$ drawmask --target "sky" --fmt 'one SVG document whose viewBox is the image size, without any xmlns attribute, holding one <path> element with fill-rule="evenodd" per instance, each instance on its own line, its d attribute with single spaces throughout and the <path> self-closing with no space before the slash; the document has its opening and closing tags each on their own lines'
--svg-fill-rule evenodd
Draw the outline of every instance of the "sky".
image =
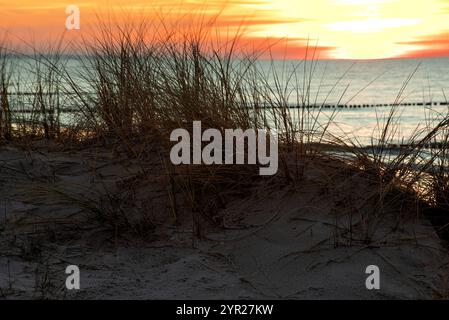
<svg viewBox="0 0 449 320">
<path fill-rule="evenodd" d="M 239 50 L 259 48 L 270 44 L 270 55 L 279 58 L 303 58 L 306 54 L 311 55 L 311 50 L 306 47 L 313 47 L 316 56 L 323 59 L 360 59 L 415 58 L 449 56 L 449 0 L 208 0 L 186 0 L 182 1 L 156 0 L 97 0 L 93 1 L 77 0 L 64 1 L 46 0 L 0 0 L 0 39 L 7 37 L 13 44 L 18 45 L 26 43 L 38 47 L 47 44 L 63 34 L 66 39 L 78 39 L 89 33 L 95 32 L 99 21 L 125 20 L 130 17 L 142 16 L 156 24 L 160 22 L 159 18 L 164 15 L 164 21 L 186 28 L 201 24 L 214 29 L 214 33 L 227 36 L 240 32 Z M 66 31 L 66 7 L 73 4 L 80 8 L 80 30 Z"/>
</svg>

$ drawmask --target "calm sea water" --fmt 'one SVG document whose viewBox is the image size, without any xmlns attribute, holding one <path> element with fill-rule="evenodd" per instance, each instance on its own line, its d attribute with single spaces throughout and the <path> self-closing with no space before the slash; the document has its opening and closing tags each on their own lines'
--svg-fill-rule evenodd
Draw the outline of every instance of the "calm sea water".
<svg viewBox="0 0 449 320">
<path fill-rule="evenodd" d="M 417 59 L 362 61 L 288 61 L 260 62 L 262 70 L 266 73 L 270 86 L 275 87 L 277 77 L 285 90 L 289 103 L 297 105 L 305 101 L 309 104 L 343 105 L 352 106 L 356 108 L 332 108 L 320 110 L 319 120 L 325 124 L 328 118 L 333 117 L 333 122 L 329 129 L 336 134 L 358 139 L 361 144 L 371 143 L 371 138 L 379 135 L 379 125 L 391 110 L 391 106 L 375 106 L 399 102 L 404 104 L 397 108 L 397 113 L 400 120 L 395 128 L 396 132 L 394 136 L 397 143 L 406 142 L 414 132 L 440 120 L 449 111 L 446 102 L 449 95 L 449 58 L 435 58 L 433 59 Z M 23 66 L 15 76 L 15 80 L 20 84 L 21 90 L 30 86 L 31 77 L 27 73 L 24 61 L 16 61 L 17 65 Z M 77 60 L 69 60 L 67 66 L 75 73 L 81 71 Z M 370 105 L 359 109 L 357 105 Z M 412 74 L 411 80 L 407 81 Z"/>
<path fill-rule="evenodd" d="M 330 128 L 331 132 L 349 139 L 356 139 L 363 145 L 368 144 L 380 136 L 381 127 L 392 109 L 391 105 L 395 103 L 401 104 L 396 110 L 395 123 L 392 127 L 392 138 L 394 143 L 407 143 L 412 135 L 430 125 L 437 123 L 448 112 L 447 97 L 449 97 L 449 58 L 428 59 L 379 60 L 375 61 L 341 61 L 295 62 L 276 62 L 272 64 L 265 63 L 264 70 L 274 70 L 278 77 L 287 81 L 291 79 L 288 86 L 289 102 L 295 105 L 305 100 L 309 104 L 344 105 L 348 108 L 339 108 L 321 109 L 319 118 L 323 124 L 329 118 L 333 118 Z M 276 83 L 273 78 L 272 85 Z"/>
</svg>

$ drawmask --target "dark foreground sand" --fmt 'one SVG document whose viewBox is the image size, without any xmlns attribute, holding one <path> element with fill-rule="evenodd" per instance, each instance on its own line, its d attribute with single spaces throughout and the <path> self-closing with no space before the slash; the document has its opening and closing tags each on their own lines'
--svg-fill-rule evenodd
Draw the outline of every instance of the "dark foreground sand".
<svg viewBox="0 0 449 320">
<path fill-rule="evenodd" d="M 204 229 L 204 240 L 192 240 L 192 227 L 187 216 L 177 224 L 173 224 L 168 185 L 159 161 L 149 162 L 144 167 L 115 152 L 91 147 L 76 151 L 34 151 L 9 145 L 0 146 L 0 298 L 157 299 L 243 299 L 247 298 L 332 299 L 352 298 L 356 299 L 417 298 L 427 299 L 447 297 L 447 247 L 441 242 L 428 222 L 415 212 L 403 213 L 404 203 L 387 202 L 382 218 L 372 218 L 377 212 L 372 200 L 376 193 L 372 184 L 357 173 L 343 172 L 329 163 L 315 161 L 308 165 L 303 183 L 294 187 L 283 186 L 273 182 L 247 189 L 244 194 L 230 195 L 221 208 L 210 207 L 225 227 Z M 124 231 L 112 228 L 94 214 L 95 209 L 113 212 L 117 207 L 138 222 L 142 213 L 155 227 L 138 237 Z M 72 264 L 79 265 L 81 272 L 81 291 L 70 292 L 65 289 L 65 268 Z M 378 264 L 381 272 L 381 290 L 370 291 L 365 288 L 365 267 Z M 361 241 L 371 235 L 372 242 Z M 146 174 L 148 179 L 137 179 Z"/>
</svg>

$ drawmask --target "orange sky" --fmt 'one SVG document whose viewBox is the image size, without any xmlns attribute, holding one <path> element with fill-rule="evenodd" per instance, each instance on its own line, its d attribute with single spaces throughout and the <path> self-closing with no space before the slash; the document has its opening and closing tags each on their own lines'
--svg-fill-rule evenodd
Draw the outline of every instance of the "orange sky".
<svg viewBox="0 0 449 320">
<path fill-rule="evenodd" d="M 0 0 L 0 29 L 8 32 L 16 45 L 25 41 L 36 46 L 42 46 L 64 33 L 66 16 L 65 9 L 67 5 L 73 4 L 79 6 L 81 13 L 81 30 L 66 31 L 65 39 L 76 39 L 94 30 L 99 17 L 103 19 L 112 14 L 118 20 L 133 11 L 133 16 L 140 14 L 155 22 L 161 12 L 169 23 L 178 23 L 184 27 L 200 24 L 197 20 L 199 12 L 209 19 L 221 13 L 214 26 L 219 29 L 220 34 L 231 34 L 243 28 L 240 46 L 253 48 L 264 47 L 268 38 L 272 46 L 272 54 L 279 58 L 303 58 L 308 39 L 314 45 L 318 43 L 317 52 L 320 58 L 353 59 L 370 59 L 404 57 L 426 57 L 449 56 L 449 0 L 226 0 L 194 0 L 174 1 L 152 0 L 143 1 L 131 0 L 98 0 L 94 1 L 78 0 L 63 1 L 47 0 Z"/>
</svg>

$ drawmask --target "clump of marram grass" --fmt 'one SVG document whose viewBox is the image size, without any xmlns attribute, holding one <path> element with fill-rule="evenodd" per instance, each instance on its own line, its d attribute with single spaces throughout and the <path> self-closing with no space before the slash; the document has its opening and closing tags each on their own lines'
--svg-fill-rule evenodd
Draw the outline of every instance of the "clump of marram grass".
<svg viewBox="0 0 449 320">
<path fill-rule="evenodd" d="M 70 102 L 63 81 L 66 60 L 61 38 L 55 45 L 51 44 L 42 53 L 27 45 L 32 52 L 22 53 L 9 47 L 0 47 L 0 64 L 1 106 L 1 138 L 8 140 L 27 141 L 31 139 L 62 140 L 67 138 L 80 139 L 78 124 L 69 122 L 70 116 L 66 116 L 66 120 L 62 121 L 63 109 L 71 109 Z"/>
<path fill-rule="evenodd" d="M 141 24 L 113 33 L 105 25 L 100 35 L 86 49 L 86 54 L 91 58 L 81 76 L 94 92 L 93 99 L 83 95 L 79 100 L 91 102 L 84 114 L 95 114 L 94 119 L 100 119 L 97 126 L 105 137 L 115 137 L 122 141 L 132 155 L 139 154 L 131 140 L 158 137 L 164 144 L 164 157 L 168 155 L 168 138 L 172 129 L 183 128 L 191 131 L 192 121 L 201 120 L 203 129 L 214 128 L 221 130 L 232 128 L 249 129 L 265 129 L 279 132 L 281 171 L 288 181 L 294 182 L 302 178 L 304 169 L 303 160 L 308 151 L 308 143 L 315 141 L 315 134 L 319 140 L 327 127 L 318 128 L 316 116 L 307 109 L 310 105 L 310 88 L 297 88 L 298 105 L 301 109 L 292 110 L 288 102 L 290 93 L 288 87 L 295 82 L 303 82 L 310 86 L 310 79 L 298 80 L 293 71 L 283 83 L 272 68 L 276 82 L 275 88 L 271 87 L 268 77 L 257 64 L 257 56 L 253 53 L 245 54 L 234 51 L 238 35 L 225 46 L 218 48 L 203 34 L 172 35 L 178 31 L 171 30 L 167 34 L 158 34 L 148 43 L 147 25 Z M 192 211 L 202 215 L 205 207 L 201 202 L 206 188 L 216 190 L 216 199 L 221 199 L 219 193 L 229 188 L 238 186 L 257 177 L 256 171 L 246 166 L 225 169 L 217 167 L 173 168 L 169 161 L 165 161 L 167 172 L 171 172 L 171 181 L 181 193 L 185 194 Z M 296 166 L 291 166 L 286 162 L 289 153 L 295 154 Z M 313 66 L 304 61 L 304 67 L 313 70 Z M 292 113 L 298 113 L 296 122 Z M 204 188 L 204 181 L 208 181 L 208 187 Z M 75 87 L 75 92 L 83 92 Z M 310 77 L 309 71 L 304 73 Z"/>
</svg>

